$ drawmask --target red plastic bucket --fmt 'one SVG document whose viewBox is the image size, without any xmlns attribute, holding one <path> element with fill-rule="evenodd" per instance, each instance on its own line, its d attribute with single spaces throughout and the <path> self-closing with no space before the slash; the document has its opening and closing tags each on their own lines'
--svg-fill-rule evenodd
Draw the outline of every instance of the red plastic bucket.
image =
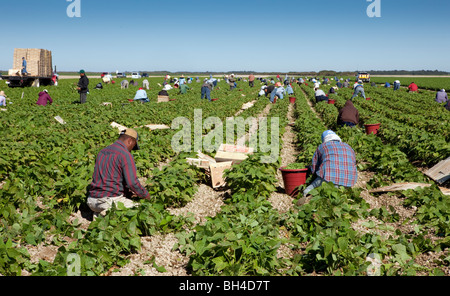
<svg viewBox="0 0 450 296">
<path fill-rule="evenodd" d="M 287 194 L 292 197 L 296 197 L 298 195 L 299 191 L 297 187 L 298 187 L 306 183 L 307 176 L 309 171 L 310 170 L 306 168 L 304 169 L 284 169 L 287 167 L 281 167 L 280 170 L 282 172 L 282 176 L 284 184 L 286 194 Z"/>
<path fill-rule="evenodd" d="M 293 104 L 295 103 L 296 99 L 296 97 L 289 97 L 290 103 Z"/>
<path fill-rule="evenodd" d="M 367 97 L 366 100 L 371 100 L 371 98 L 369 97 Z"/>
<path fill-rule="evenodd" d="M 217 98 L 213 98 L 215 99 L 211 99 L 211 101 L 217 101 L 219 99 Z"/>
<path fill-rule="evenodd" d="M 335 100 L 333 99 L 329 99 L 328 102 L 328 104 L 335 104 Z"/>
<path fill-rule="evenodd" d="M 377 134 L 378 132 L 379 126 L 380 128 L 380 123 L 376 124 L 366 124 L 364 125 L 366 132 L 367 135 L 372 134 Z"/>
</svg>

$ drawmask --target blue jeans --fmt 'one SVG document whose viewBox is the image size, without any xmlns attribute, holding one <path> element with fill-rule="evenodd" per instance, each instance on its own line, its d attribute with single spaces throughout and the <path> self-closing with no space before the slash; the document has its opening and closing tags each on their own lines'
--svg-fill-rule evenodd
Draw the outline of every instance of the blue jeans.
<svg viewBox="0 0 450 296">
<path fill-rule="evenodd" d="M 209 88 L 205 86 L 206 87 L 202 87 L 201 90 L 201 99 L 203 99 L 206 95 L 206 98 L 210 101 L 211 101 L 210 92 L 211 92 Z"/>
<path fill-rule="evenodd" d="M 351 96 L 351 100 L 355 97 L 359 95 L 360 93 L 365 100 L 366 98 L 365 93 L 363 88 L 361 87 L 357 87 L 355 90 L 355 91 L 352 97 Z"/>
<path fill-rule="evenodd" d="M 318 176 L 317 176 L 315 180 L 304 190 L 303 195 L 305 197 L 307 196 L 310 191 L 316 188 L 321 186 L 324 181 L 325 183 L 325 180 Z M 337 185 L 333 185 L 337 188 L 340 187 Z"/>
<path fill-rule="evenodd" d="M 342 127 L 347 126 L 351 127 L 355 127 L 357 125 L 351 122 L 341 122 L 339 125 Z"/>
<path fill-rule="evenodd" d="M 142 98 L 140 99 L 135 99 L 135 101 L 139 101 L 143 103 L 146 103 L 151 101 L 147 98 Z"/>
<path fill-rule="evenodd" d="M 274 102 L 274 98 L 276 94 L 276 89 L 275 89 L 271 92 L 270 97 L 270 102 L 274 103 L 272 102 Z"/>
<path fill-rule="evenodd" d="M 394 91 L 397 90 L 401 89 L 400 88 L 400 84 L 394 83 Z"/>
</svg>

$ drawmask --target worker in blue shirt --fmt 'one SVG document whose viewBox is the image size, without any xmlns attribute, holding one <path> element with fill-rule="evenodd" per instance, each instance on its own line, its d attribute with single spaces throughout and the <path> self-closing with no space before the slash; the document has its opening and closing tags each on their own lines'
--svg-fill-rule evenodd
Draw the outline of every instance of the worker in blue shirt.
<svg viewBox="0 0 450 296">
<path fill-rule="evenodd" d="M 22 57 L 22 74 L 24 75 L 28 75 L 28 73 L 26 69 L 27 67 L 27 63 L 25 57 Z"/>
</svg>

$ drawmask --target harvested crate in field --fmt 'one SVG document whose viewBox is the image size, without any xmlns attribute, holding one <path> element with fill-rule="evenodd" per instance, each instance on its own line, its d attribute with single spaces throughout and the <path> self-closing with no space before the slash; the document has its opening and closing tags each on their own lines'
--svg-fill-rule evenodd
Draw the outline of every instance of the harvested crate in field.
<svg viewBox="0 0 450 296">
<path fill-rule="evenodd" d="M 232 161 L 228 161 L 226 162 L 210 163 L 211 182 L 213 188 L 217 188 L 225 185 L 226 183 L 224 177 L 223 179 L 223 174 L 226 169 L 230 169 L 232 166 L 233 162 Z"/>
<path fill-rule="evenodd" d="M 440 162 L 425 172 L 425 176 L 426 175 L 440 184 L 444 183 L 445 182 L 450 179 L 450 157 L 448 157 L 448 158 Z"/>
<path fill-rule="evenodd" d="M 217 152 L 215 156 L 215 160 L 218 162 L 232 161 L 234 163 L 232 164 L 237 164 L 241 162 L 247 158 L 247 154 L 252 154 L 254 150 L 255 149 L 243 146 L 226 144 L 222 144 Z"/>
<path fill-rule="evenodd" d="M 127 129 L 128 128 L 115 122 L 113 122 L 110 124 L 113 128 L 117 128 L 119 130 L 119 134 L 122 131 Z"/>
</svg>

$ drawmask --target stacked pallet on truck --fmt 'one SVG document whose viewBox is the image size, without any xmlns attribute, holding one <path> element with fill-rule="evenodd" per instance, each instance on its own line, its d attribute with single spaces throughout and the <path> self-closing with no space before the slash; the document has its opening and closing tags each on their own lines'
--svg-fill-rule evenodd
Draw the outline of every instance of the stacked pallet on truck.
<svg viewBox="0 0 450 296">
<path fill-rule="evenodd" d="M 33 76 L 48 77 L 52 75 L 52 58 L 51 51 L 43 49 L 28 49 L 14 48 L 14 58 L 13 69 L 22 69 L 22 57 L 25 57 L 27 64 L 27 68 L 28 76 Z"/>
</svg>

